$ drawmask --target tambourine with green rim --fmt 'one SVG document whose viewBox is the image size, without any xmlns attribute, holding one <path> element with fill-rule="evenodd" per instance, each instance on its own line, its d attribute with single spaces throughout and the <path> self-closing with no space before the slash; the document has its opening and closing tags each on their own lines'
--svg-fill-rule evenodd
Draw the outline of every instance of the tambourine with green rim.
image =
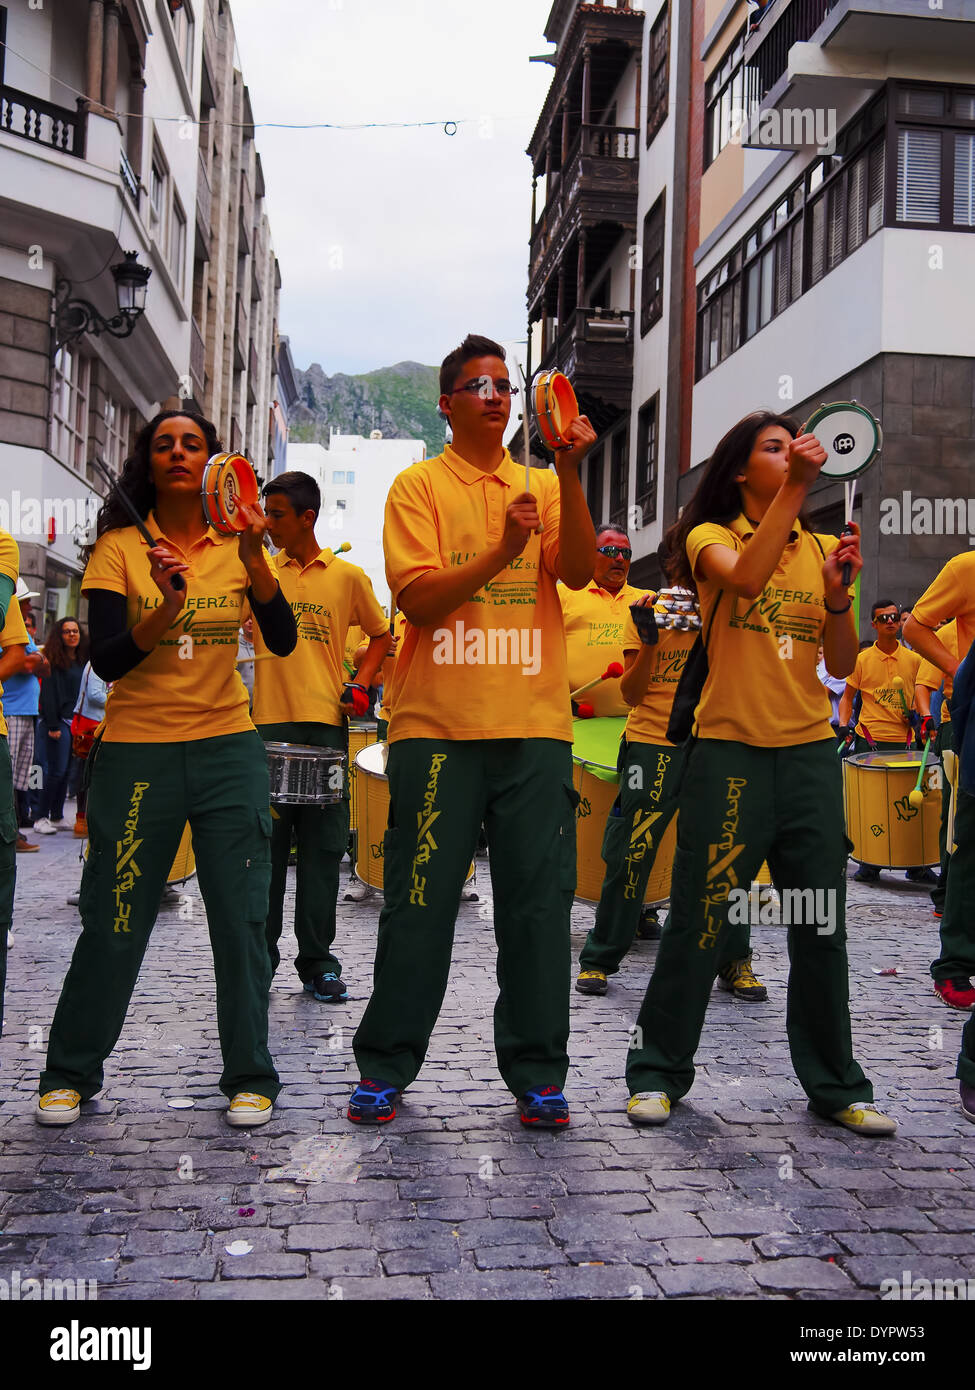
<svg viewBox="0 0 975 1390">
<path fill-rule="evenodd" d="M 820 477 L 850 480 L 860 475 L 873 463 L 882 450 L 883 438 L 880 424 L 871 412 L 854 400 L 820 405 L 809 417 L 801 432 L 815 434 L 828 456 L 820 471 Z"/>
<path fill-rule="evenodd" d="M 237 535 L 244 531 L 248 524 L 241 507 L 255 504 L 259 501 L 259 486 L 253 467 L 245 457 L 238 453 L 219 453 L 210 458 L 204 470 L 202 492 L 203 510 L 208 523 L 222 535 Z"/>
<path fill-rule="evenodd" d="M 571 384 L 563 373 L 552 370 L 541 372 L 535 377 L 530 390 L 530 402 L 533 420 L 542 443 L 552 452 L 573 447 L 574 442 L 565 434 L 568 428 L 579 415 L 578 401 Z"/>
</svg>

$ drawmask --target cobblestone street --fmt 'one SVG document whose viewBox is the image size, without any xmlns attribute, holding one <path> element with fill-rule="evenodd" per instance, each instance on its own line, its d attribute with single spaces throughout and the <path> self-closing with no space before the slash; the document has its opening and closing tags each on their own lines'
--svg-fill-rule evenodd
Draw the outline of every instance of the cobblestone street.
<svg viewBox="0 0 975 1390">
<path fill-rule="evenodd" d="M 39 839 L 40 854 L 19 856 L 15 934 L 8 965 L 6 1034 L 0 1043 L 0 1276 L 96 1279 L 99 1299 L 676 1299 L 690 1296 L 877 1300 L 883 1279 L 975 1277 L 975 1131 L 960 1114 L 954 1068 L 963 1018 L 933 997 L 928 971 L 938 937 L 927 894 L 891 871 L 876 889 L 850 884 L 851 994 L 856 1052 L 901 1131 L 895 1139 L 868 1142 L 810 1114 L 792 1072 L 785 1039 L 786 932 L 773 926 L 755 930 L 756 971 L 769 987 L 769 1002 L 748 1005 L 714 992 L 694 1088 L 664 1130 L 638 1130 L 625 1118 L 625 1049 L 657 946 L 639 941 L 604 999 L 573 996 L 569 1131 L 525 1132 L 496 1072 L 490 1023 L 495 990 L 487 861 L 478 860 L 475 901 L 460 909 L 449 992 L 424 1070 L 389 1127 L 359 1131 L 343 1117 L 355 1070 L 350 1041 L 369 993 L 379 900 L 340 904 L 338 949 L 352 996 L 346 1005 L 324 1006 L 299 989 L 286 947 L 271 1003 L 271 1049 L 284 1084 L 272 1123 L 251 1132 L 230 1130 L 223 1121 L 210 954 L 196 881 L 189 885 L 189 906 L 161 912 L 120 1043 L 108 1065 L 104 1092 L 66 1130 L 36 1128 L 31 1112 L 48 1029 L 78 927 L 77 910 L 65 903 L 79 879 L 78 842 L 64 833 Z M 274 1174 L 304 1141 L 321 1136 L 339 1139 L 319 1181 L 303 1183 Z M 575 907 L 572 948 L 577 955 L 592 912 Z"/>
</svg>

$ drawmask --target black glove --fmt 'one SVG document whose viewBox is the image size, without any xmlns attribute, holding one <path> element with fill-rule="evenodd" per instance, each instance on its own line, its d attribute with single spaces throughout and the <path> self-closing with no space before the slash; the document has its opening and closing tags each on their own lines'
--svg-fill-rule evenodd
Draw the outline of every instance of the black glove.
<svg viewBox="0 0 975 1390">
<path fill-rule="evenodd" d="M 839 725 L 837 731 L 839 737 L 850 745 L 855 740 L 855 726 L 847 725 Z"/>
<path fill-rule="evenodd" d="M 655 616 L 652 606 L 635 603 L 629 608 L 641 642 L 646 645 L 656 645 L 658 641 L 658 630 Z"/>
</svg>

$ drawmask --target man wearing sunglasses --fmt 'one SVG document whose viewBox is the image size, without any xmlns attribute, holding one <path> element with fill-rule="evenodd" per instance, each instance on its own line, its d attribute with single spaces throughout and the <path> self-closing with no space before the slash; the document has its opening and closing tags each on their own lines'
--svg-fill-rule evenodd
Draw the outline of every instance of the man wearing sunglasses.
<svg viewBox="0 0 975 1390">
<path fill-rule="evenodd" d="M 626 533 L 604 524 L 596 532 L 597 551 L 592 582 L 580 591 L 574 591 L 561 584 L 558 589 L 565 628 L 569 689 L 576 690 L 600 676 L 611 662 L 623 664 L 622 637 L 630 606 L 646 593 L 626 583 L 633 549 Z M 631 711 L 621 695 L 619 679 L 609 679 L 595 686 L 582 697 L 597 717 L 627 717 Z"/>
<path fill-rule="evenodd" d="M 580 415 L 566 428 L 570 446 L 555 454 L 555 469 L 533 468 L 530 481 L 502 444 L 514 394 L 501 345 L 472 335 L 442 362 L 439 408 L 452 427 L 452 443 L 437 457 L 415 464 L 395 478 L 387 500 L 383 541 L 392 601 L 407 619 L 395 666 L 388 743 L 389 819 L 384 844 L 384 908 L 380 917 L 373 993 L 352 1043 L 362 1076 L 347 1109 L 353 1122 L 384 1123 L 395 1118 L 398 1096 L 419 1074 L 446 992 L 458 904 L 483 821 L 490 849 L 499 990 L 493 1017 L 498 1068 L 528 1126 L 565 1126 L 570 1114 L 562 1090 L 568 1067 L 571 902 L 575 879 L 575 810 L 564 638 L 556 580 L 581 590 L 592 578 L 596 537 L 579 479 L 579 465 L 596 438 L 588 419 Z"/>
<path fill-rule="evenodd" d="M 901 608 L 890 600 L 879 600 L 873 604 L 871 620 L 877 635 L 873 644 L 861 651 L 840 702 L 840 737 L 848 737 L 853 731 L 850 725 L 854 695 L 859 690 L 863 701 L 860 715 L 855 727 L 855 752 L 903 749 L 913 743 L 913 729 L 907 712 L 913 709 L 920 656 L 898 642 L 901 619 Z M 880 876 L 880 867 L 862 862 L 853 876 L 857 882 L 877 882 Z M 931 884 L 937 880 L 929 868 L 921 866 L 907 869 L 906 877 L 913 882 Z M 894 684 L 899 676 L 901 685 Z"/>
</svg>

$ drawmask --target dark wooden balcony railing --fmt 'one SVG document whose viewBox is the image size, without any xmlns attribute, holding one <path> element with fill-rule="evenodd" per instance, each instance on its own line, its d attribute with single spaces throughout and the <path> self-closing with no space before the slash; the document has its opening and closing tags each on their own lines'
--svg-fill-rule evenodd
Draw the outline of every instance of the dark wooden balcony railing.
<svg viewBox="0 0 975 1390">
<path fill-rule="evenodd" d="M 0 130 L 11 133 L 58 151 L 84 159 L 87 127 L 87 108 L 83 99 L 79 99 L 78 109 L 72 111 L 4 84 L 0 89 Z"/>
<path fill-rule="evenodd" d="M 594 195 L 602 201 L 605 212 L 610 212 L 614 201 L 618 201 L 620 215 L 635 214 L 638 168 L 639 130 L 629 127 L 588 125 L 581 127 L 569 151 L 564 168 L 550 177 L 546 204 L 537 218 L 531 239 L 530 265 L 534 272 L 570 210 L 581 196 Z"/>
<path fill-rule="evenodd" d="M 558 368 L 569 375 L 581 396 L 593 395 L 620 408 L 628 407 L 632 385 L 633 328 L 634 315 L 631 310 L 580 307 L 569 314 L 562 329 L 548 345 L 537 368 Z"/>
<path fill-rule="evenodd" d="M 751 38 L 746 46 L 746 91 L 753 92 L 757 101 L 762 101 L 787 70 L 789 52 L 793 45 L 810 39 L 836 4 L 836 0 L 791 0 L 791 3 L 781 4 L 764 20 L 762 26 Z"/>
</svg>

